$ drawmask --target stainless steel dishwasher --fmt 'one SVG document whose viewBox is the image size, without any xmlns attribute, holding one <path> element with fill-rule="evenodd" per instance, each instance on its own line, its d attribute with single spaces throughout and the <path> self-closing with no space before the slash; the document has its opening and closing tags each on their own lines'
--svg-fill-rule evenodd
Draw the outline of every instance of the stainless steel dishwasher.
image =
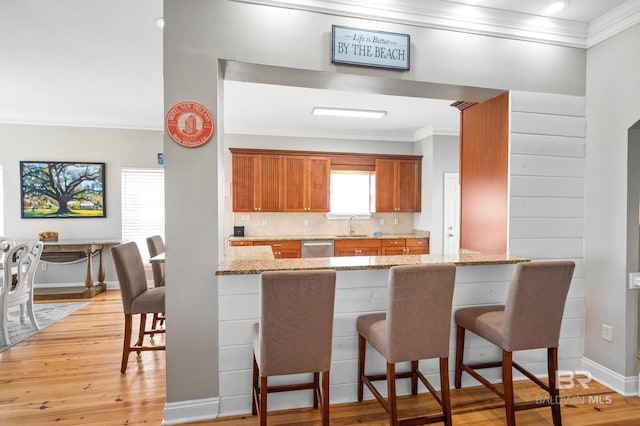
<svg viewBox="0 0 640 426">
<path fill-rule="evenodd" d="M 334 240 L 302 240 L 302 258 L 325 257 L 334 257 Z"/>
</svg>

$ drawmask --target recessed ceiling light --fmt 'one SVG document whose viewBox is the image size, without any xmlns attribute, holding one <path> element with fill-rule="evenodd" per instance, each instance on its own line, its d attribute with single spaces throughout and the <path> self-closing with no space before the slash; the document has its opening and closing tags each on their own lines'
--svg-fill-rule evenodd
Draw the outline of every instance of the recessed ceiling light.
<svg viewBox="0 0 640 426">
<path fill-rule="evenodd" d="M 545 10 L 545 14 L 554 14 L 559 12 L 569 6 L 570 2 L 567 0 L 558 0 L 560 1 L 555 1 L 550 4 Z"/>
<path fill-rule="evenodd" d="M 370 110 L 352 109 L 338 108 L 320 107 L 314 107 L 312 111 L 312 115 L 318 115 L 333 116 L 346 117 L 369 118 L 380 118 L 384 117 L 388 113 L 385 111 Z"/>
</svg>

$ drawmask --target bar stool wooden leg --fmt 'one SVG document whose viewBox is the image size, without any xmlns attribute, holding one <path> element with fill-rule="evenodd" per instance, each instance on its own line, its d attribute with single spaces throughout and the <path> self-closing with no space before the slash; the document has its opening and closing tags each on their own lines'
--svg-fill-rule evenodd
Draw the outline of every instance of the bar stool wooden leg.
<svg viewBox="0 0 640 426">
<path fill-rule="evenodd" d="M 129 355 L 131 349 L 130 344 L 131 346 L 132 322 L 132 314 L 125 314 L 124 336 L 123 351 L 121 366 L 121 372 L 123 375 L 126 371 Z"/>
<path fill-rule="evenodd" d="M 136 345 L 137 346 L 142 346 L 145 332 L 146 322 L 146 313 L 145 315 L 144 313 L 140 315 L 140 323 L 139 328 L 138 339 Z M 138 351 L 138 354 L 140 354 L 140 351 Z"/>
<path fill-rule="evenodd" d="M 260 426 L 267 426 L 267 401 L 268 385 L 268 381 L 267 377 L 260 377 L 260 389 L 259 408 Z"/>
<path fill-rule="evenodd" d="M 363 376 L 365 373 L 365 365 L 366 343 L 366 339 L 361 335 L 359 335 L 358 356 L 358 368 L 357 391 L 357 397 L 359 402 L 363 402 Z"/>
<path fill-rule="evenodd" d="M 505 410 L 507 425 L 510 426 L 515 426 L 515 411 L 513 385 L 513 368 L 512 353 L 503 349 L 503 355 L 502 370 L 504 392 Z"/>
<path fill-rule="evenodd" d="M 558 355 L 558 347 L 547 348 L 548 374 L 549 393 L 552 405 L 551 407 L 553 422 L 554 426 L 561 426 L 562 423 L 561 418 L 560 398 L 559 391 L 557 384 Z"/>
<path fill-rule="evenodd" d="M 396 395 L 396 379 L 395 364 L 391 363 L 387 363 L 387 376 L 388 398 L 390 421 L 390 425 L 395 426 L 399 425 L 398 420 L 397 404 Z"/>
<path fill-rule="evenodd" d="M 414 396 L 418 394 L 418 374 L 417 376 L 419 360 L 414 360 L 416 361 L 411 361 L 411 392 Z"/>
<path fill-rule="evenodd" d="M 259 373 L 257 363 L 254 354 L 253 361 L 253 374 L 252 407 L 252 415 L 257 415 L 257 403 L 258 403 L 257 399 L 259 396 L 258 392 L 259 386 Z"/>
<path fill-rule="evenodd" d="M 314 408 L 318 408 L 318 396 L 320 389 L 320 376 L 319 372 L 314 372 L 313 374 L 314 378 L 313 393 L 313 406 Z"/>
<path fill-rule="evenodd" d="M 329 398 L 330 376 L 329 370 L 322 373 L 322 404 L 321 408 L 322 424 L 324 426 L 329 426 L 330 422 L 329 403 L 330 405 Z"/>
<path fill-rule="evenodd" d="M 465 335 L 465 330 L 463 327 L 457 326 L 456 331 L 456 355 L 455 374 L 455 378 L 454 385 L 456 389 L 460 389 L 461 387 L 462 368 L 463 360 L 464 349 Z"/>
<path fill-rule="evenodd" d="M 440 358 L 440 369 L 441 393 L 441 399 L 444 417 L 444 422 L 445 426 L 452 426 L 452 421 L 451 414 L 452 416 L 450 397 L 448 363 L 448 358 Z"/>
</svg>

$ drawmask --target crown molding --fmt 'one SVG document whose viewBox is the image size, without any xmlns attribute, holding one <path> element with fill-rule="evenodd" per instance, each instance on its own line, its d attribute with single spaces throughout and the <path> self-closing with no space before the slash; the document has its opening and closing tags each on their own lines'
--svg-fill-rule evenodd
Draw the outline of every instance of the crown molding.
<svg viewBox="0 0 640 426">
<path fill-rule="evenodd" d="M 591 47 L 600 42 L 636 24 L 640 22 L 640 0 L 627 0 L 626 2 L 609 12 L 597 18 L 590 23 L 588 38 L 587 47 Z"/>
<path fill-rule="evenodd" d="M 619 7 L 597 19 L 590 25 L 579 22 L 547 17 L 543 18 L 527 14 L 473 6 L 465 6 L 452 14 L 451 7 L 443 2 L 438 3 L 413 0 L 397 4 L 366 2 L 364 6 L 361 0 L 233 0 L 238 2 L 309 11 L 327 14 L 381 21 L 424 27 L 550 44 L 570 47 L 587 48 L 619 32 L 640 21 L 640 0 L 628 0 Z M 462 14 L 461 9 L 469 13 Z"/>
</svg>

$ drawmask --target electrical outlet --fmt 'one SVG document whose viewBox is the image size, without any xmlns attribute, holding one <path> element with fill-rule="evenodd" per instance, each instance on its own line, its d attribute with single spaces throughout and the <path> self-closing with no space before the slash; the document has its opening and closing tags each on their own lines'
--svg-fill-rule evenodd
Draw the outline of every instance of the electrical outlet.
<svg viewBox="0 0 640 426">
<path fill-rule="evenodd" d="M 305 227 L 309 225 L 309 221 L 305 219 L 303 223 Z"/>
<path fill-rule="evenodd" d="M 248 214 L 242 214 L 240 218 L 242 222 L 243 221 L 250 221 L 250 215 Z"/>
<path fill-rule="evenodd" d="M 48 266 L 47 263 L 43 262 L 41 262 L 41 270 L 46 271 Z"/>
<path fill-rule="evenodd" d="M 268 223 L 266 219 L 263 219 L 262 222 L 262 226 L 264 227 L 268 226 Z"/>
<path fill-rule="evenodd" d="M 385 221 L 383 218 L 381 219 L 380 220 L 380 224 L 383 225 L 384 225 Z"/>
<path fill-rule="evenodd" d="M 603 323 L 602 326 L 602 339 L 611 342 L 613 341 L 613 327 L 609 325 Z"/>
<path fill-rule="evenodd" d="M 398 225 L 399 221 L 398 218 L 395 218 L 394 220 L 394 224 L 397 225 Z"/>
</svg>

